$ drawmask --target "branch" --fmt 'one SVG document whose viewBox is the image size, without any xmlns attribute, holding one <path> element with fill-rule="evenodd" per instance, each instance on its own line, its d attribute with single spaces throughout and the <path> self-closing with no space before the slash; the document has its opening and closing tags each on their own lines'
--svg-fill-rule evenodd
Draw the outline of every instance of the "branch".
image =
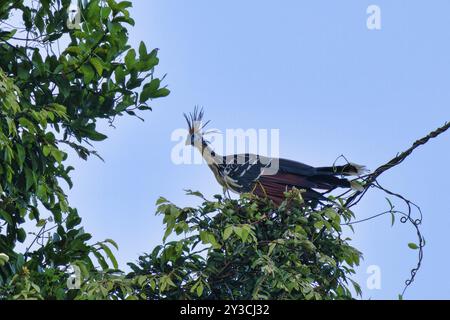
<svg viewBox="0 0 450 320">
<path fill-rule="evenodd" d="M 443 126 L 430 133 L 426 136 L 418 140 L 408 149 L 395 157 L 385 164 L 379 167 L 371 174 L 360 177 L 365 183 L 363 190 L 356 192 L 348 198 L 345 203 L 345 207 L 349 208 L 357 204 L 364 196 L 370 187 L 374 187 L 400 199 L 407 205 L 407 212 L 398 211 L 394 211 L 394 207 L 389 199 L 390 210 L 352 223 L 346 225 L 350 225 L 367 221 L 389 213 L 393 215 L 398 214 L 402 215 L 401 222 L 403 223 L 410 222 L 416 230 L 418 238 L 418 261 L 416 267 L 411 270 L 411 275 L 409 279 L 405 281 L 405 286 L 401 295 L 402 298 L 407 289 L 415 279 L 415 277 L 421 266 L 423 255 L 423 248 L 425 245 L 425 241 L 419 228 L 422 221 L 422 215 L 421 208 L 401 195 L 390 191 L 382 187 L 377 180 L 379 176 L 388 170 L 400 164 L 420 146 L 426 144 L 430 140 L 438 136 L 446 131 L 450 128 L 450 122 L 446 122 Z M 412 217 L 412 212 L 414 206 L 418 211 L 420 216 L 417 220 Z"/>
<path fill-rule="evenodd" d="M 347 199 L 345 207 L 349 207 L 355 204 L 354 202 L 359 196 L 364 194 L 367 190 L 376 180 L 379 176 L 388 170 L 398 165 L 403 162 L 406 158 L 412 154 L 412 152 L 420 146 L 425 144 L 433 138 L 435 138 L 446 131 L 450 128 L 450 122 L 446 122 L 443 126 L 431 132 L 426 136 L 418 140 L 408 149 L 395 157 L 385 164 L 377 168 L 373 173 L 368 175 L 364 177 L 365 186 L 363 190 L 357 192 Z"/>
</svg>

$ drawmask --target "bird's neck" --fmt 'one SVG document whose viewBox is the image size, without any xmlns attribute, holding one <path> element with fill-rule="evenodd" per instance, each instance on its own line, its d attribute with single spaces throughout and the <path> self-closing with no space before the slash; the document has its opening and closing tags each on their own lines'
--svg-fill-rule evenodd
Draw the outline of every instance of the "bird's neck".
<svg viewBox="0 0 450 320">
<path fill-rule="evenodd" d="M 222 156 L 217 154 L 206 141 L 202 139 L 202 143 L 194 146 L 200 151 L 200 152 L 207 163 L 209 165 L 217 165 L 222 163 L 223 162 L 223 158 Z"/>
</svg>

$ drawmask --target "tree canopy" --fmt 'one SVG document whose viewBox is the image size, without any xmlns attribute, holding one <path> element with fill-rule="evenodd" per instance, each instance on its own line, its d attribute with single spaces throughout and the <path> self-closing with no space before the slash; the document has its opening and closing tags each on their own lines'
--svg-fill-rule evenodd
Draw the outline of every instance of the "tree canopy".
<svg viewBox="0 0 450 320">
<path fill-rule="evenodd" d="M 163 215 L 166 227 L 165 240 L 173 234 L 180 236 L 185 235 L 182 239 L 173 240 L 156 247 L 150 254 L 140 257 L 138 265 L 129 263 L 133 271 L 129 276 L 136 277 L 145 277 L 145 292 L 147 296 L 156 299 L 166 298 L 173 299 L 309 299 L 348 299 L 353 297 L 349 285 L 360 294 L 360 286 L 350 278 L 359 262 L 362 254 L 348 243 L 350 239 L 342 237 L 342 223 L 354 217 L 352 212 L 337 204 L 318 210 L 303 201 L 300 190 L 294 190 L 286 193 L 286 199 L 281 206 L 277 207 L 269 200 L 259 198 L 251 194 L 243 194 L 240 199 L 234 200 L 217 195 L 213 201 L 208 200 L 199 192 L 188 192 L 202 199 L 202 206 L 195 208 L 180 208 L 163 198 L 158 199 L 158 214 Z"/>
</svg>

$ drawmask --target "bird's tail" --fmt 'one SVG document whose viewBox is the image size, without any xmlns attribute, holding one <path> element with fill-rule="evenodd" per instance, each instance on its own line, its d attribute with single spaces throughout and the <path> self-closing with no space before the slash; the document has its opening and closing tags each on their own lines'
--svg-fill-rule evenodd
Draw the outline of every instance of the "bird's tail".
<svg viewBox="0 0 450 320">
<path fill-rule="evenodd" d="M 352 190 L 355 190 L 360 192 L 364 191 L 364 187 L 361 183 L 356 180 L 352 181 L 350 181 L 350 185 Z"/>
<path fill-rule="evenodd" d="M 348 164 L 341 166 L 326 167 L 316 168 L 317 172 L 321 174 L 335 175 L 354 176 L 359 176 L 364 174 L 368 172 L 368 171 L 365 166 L 360 165 L 352 163 L 348 163 Z"/>
</svg>

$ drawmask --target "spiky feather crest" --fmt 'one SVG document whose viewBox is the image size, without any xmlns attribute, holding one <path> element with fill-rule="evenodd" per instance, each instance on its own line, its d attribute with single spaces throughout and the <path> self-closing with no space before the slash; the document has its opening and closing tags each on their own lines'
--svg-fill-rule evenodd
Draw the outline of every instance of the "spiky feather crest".
<svg viewBox="0 0 450 320">
<path fill-rule="evenodd" d="M 208 125 L 210 121 L 208 121 L 204 124 L 202 124 L 204 115 L 204 111 L 203 108 L 198 108 L 200 107 L 196 106 L 195 105 L 194 112 L 188 114 L 184 113 L 183 115 L 186 120 L 187 124 L 188 124 L 189 134 L 203 134 L 202 130 Z"/>
</svg>

